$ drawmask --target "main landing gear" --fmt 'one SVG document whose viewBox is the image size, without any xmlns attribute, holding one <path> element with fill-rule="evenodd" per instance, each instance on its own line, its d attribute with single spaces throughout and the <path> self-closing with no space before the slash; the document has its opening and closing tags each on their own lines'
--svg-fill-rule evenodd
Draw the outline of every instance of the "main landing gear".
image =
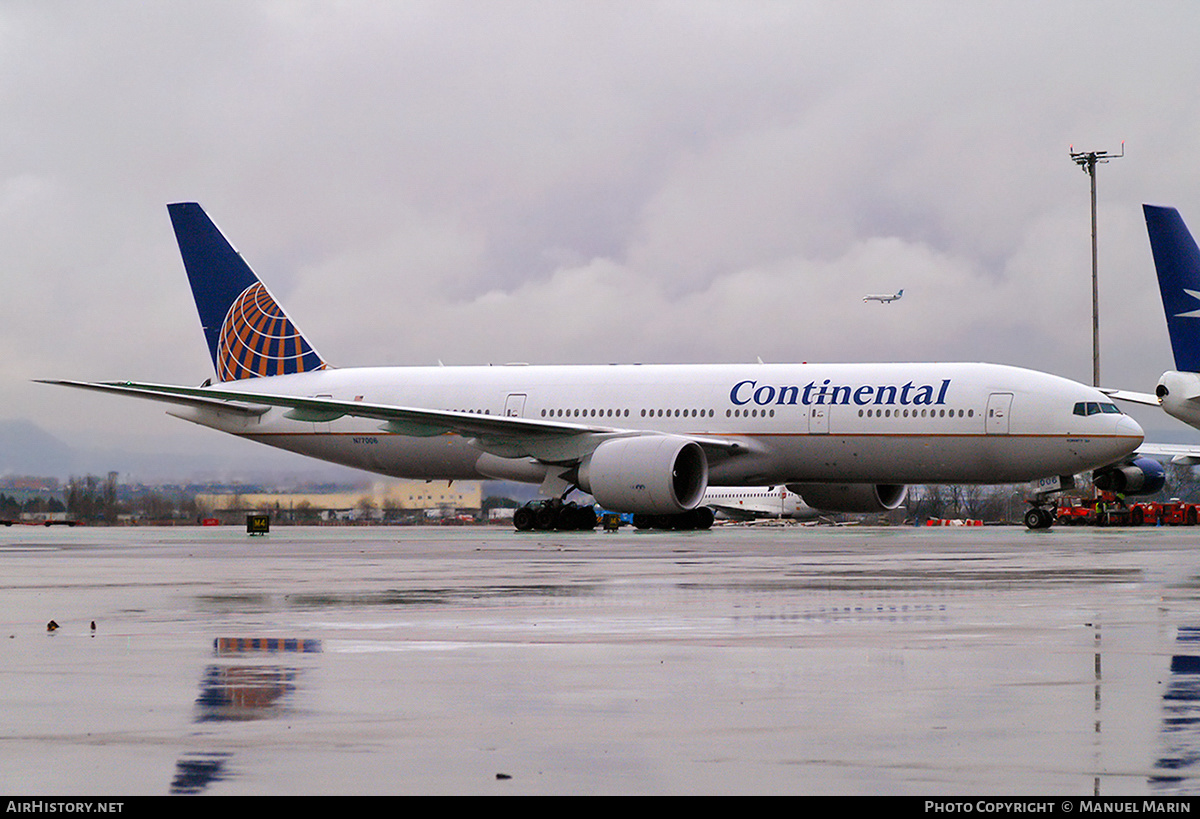
<svg viewBox="0 0 1200 819">
<path fill-rule="evenodd" d="M 593 506 L 563 501 L 557 498 L 548 500 L 532 501 L 514 511 L 513 521 L 515 528 L 519 531 L 575 530 L 579 531 L 596 529 L 598 518 Z"/>
<path fill-rule="evenodd" d="M 587 531 L 595 529 L 599 522 L 595 507 L 557 499 L 531 501 L 514 511 L 513 522 L 517 531 Z M 639 529 L 659 529 L 679 531 L 709 529 L 713 525 L 714 515 L 711 509 L 702 506 L 684 513 L 655 515 L 637 514 L 633 515 L 633 525 Z"/>
<path fill-rule="evenodd" d="M 661 529 L 681 531 L 686 530 L 706 530 L 712 527 L 714 520 L 714 514 L 710 508 L 701 506 L 683 513 L 656 515 L 637 514 L 633 515 L 633 525 L 639 529 Z"/>
</svg>

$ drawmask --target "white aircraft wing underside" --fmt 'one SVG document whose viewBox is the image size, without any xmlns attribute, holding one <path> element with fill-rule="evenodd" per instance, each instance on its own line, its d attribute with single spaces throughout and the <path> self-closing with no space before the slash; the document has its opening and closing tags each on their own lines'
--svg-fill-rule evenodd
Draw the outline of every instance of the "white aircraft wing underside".
<svg viewBox="0 0 1200 819">
<path fill-rule="evenodd" d="M 1105 388 L 1099 388 L 1101 392 L 1115 399 L 1135 403 L 1158 407 L 1161 406 L 1161 400 L 1157 395 L 1133 391 Z"/>
<path fill-rule="evenodd" d="M 490 415 L 310 397 L 125 381 L 115 382 L 87 382 L 64 380 L 42 380 L 43 383 L 135 396 L 157 401 L 246 416 L 262 416 L 273 407 L 287 409 L 286 417 L 297 421 L 329 422 L 345 416 L 383 421 L 385 430 L 396 434 L 423 437 L 454 434 L 469 438 L 482 450 L 507 458 L 530 457 L 550 463 L 568 463 L 581 460 L 605 439 L 657 434 L 652 431 L 614 427 L 578 424 L 510 416 Z M 709 455 L 726 456 L 748 450 L 744 442 L 709 436 L 681 436 L 697 442 Z"/>
<path fill-rule="evenodd" d="M 1200 446 L 1192 445 L 1161 444 L 1155 443 L 1144 443 L 1138 447 L 1136 454 L 1160 458 L 1170 458 L 1172 462 L 1193 465 L 1200 465 Z"/>
</svg>

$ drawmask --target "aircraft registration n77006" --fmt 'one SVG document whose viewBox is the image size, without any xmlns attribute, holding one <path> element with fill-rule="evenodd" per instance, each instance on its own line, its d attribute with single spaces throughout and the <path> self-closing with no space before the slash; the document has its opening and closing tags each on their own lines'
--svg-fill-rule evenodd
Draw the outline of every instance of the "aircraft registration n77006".
<svg viewBox="0 0 1200 819">
<path fill-rule="evenodd" d="M 325 361 L 197 203 L 178 203 L 168 208 L 219 381 L 197 387 L 127 381 L 51 383 L 147 398 L 172 404 L 171 414 L 205 426 L 312 457 L 387 475 L 423 479 L 502 479 L 540 484 L 544 494 L 561 497 L 578 488 L 609 510 L 663 516 L 689 516 L 701 504 L 706 486 L 786 485 L 812 507 L 828 511 L 882 511 L 900 505 L 908 483 L 1010 483 L 1093 470 L 1128 469 L 1127 457 L 1142 441 L 1141 427 L 1092 387 L 1039 371 L 988 363 L 583 365 L 335 368 Z M 1103 412 L 1079 412 L 1087 404 L 1103 405 Z"/>
</svg>

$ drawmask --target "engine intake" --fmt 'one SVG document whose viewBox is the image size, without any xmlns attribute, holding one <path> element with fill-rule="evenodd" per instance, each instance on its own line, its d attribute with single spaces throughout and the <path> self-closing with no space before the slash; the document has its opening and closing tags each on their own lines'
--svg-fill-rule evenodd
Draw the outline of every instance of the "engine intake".
<svg viewBox="0 0 1200 819">
<path fill-rule="evenodd" d="M 907 494 L 906 485 L 866 484 L 789 484 L 788 489 L 801 496 L 806 504 L 816 509 L 829 512 L 862 513 L 891 511 L 903 503 Z"/>
<path fill-rule="evenodd" d="M 1093 482 L 1097 489 L 1129 495 L 1152 495 L 1162 489 L 1166 482 L 1165 470 L 1162 464 L 1152 458 L 1142 457 L 1131 461 L 1102 468 L 1093 472 Z"/>
<path fill-rule="evenodd" d="M 708 474 L 707 459 L 702 448 L 696 442 L 677 436 L 656 435 L 614 439 L 601 443 L 579 467 L 579 487 L 593 495 L 601 506 L 619 512 L 666 514 L 688 511 L 699 505 L 707 486 Z"/>
</svg>

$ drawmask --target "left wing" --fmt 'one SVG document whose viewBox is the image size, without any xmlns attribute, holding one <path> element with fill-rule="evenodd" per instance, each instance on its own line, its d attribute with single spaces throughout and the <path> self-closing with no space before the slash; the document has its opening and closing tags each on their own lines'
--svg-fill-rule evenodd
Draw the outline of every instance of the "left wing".
<svg viewBox="0 0 1200 819">
<path fill-rule="evenodd" d="M 1157 395 L 1131 391 L 1103 388 L 1099 388 L 1099 391 L 1115 399 L 1135 403 L 1153 406 L 1161 406 L 1161 400 Z"/>
<path fill-rule="evenodd" d="M 1138 448 L 1135 455 L 1144 455 L 1160 458 L 1170 458 L 1171 462 L 1192 465 L 1200 465 L 1200 446 L 1169 444 L 1158 444 L 1150 442 L 1144 442 Z M 1123 390 L 1100 388 L 1101 392 L 1117 400 L 1158 407 L 1162 407 L 1162 401 L 1158 395 Z"/>
<path fill-rule="evenodd" d="M 1190 465 L 1200 465 L 1200 446 L 1168 444 L 1143 443 L 1132 457 L 1143 455 L 1160 458 L 1170 458 L 1171 462 Z"/>
<path fill-rule="evenodd" d="M 420 437 L 454 434 L 469 438 L 482 450 L 506 458 L 532 457 L 547 463 L 570 463 L 582 459 L 606 439 L 656 434 L 652 431 L 625 428 L 577 424 L 509 416 L 500 416 L 350 401 L 203 387 L 193 387 L 124 381 L 118 382 L 85 382 L 65 380 L 38 380 L 42 383 L 134 396 L 164 402 L 249 416 L 261 416 L 273 407 L 286 408 L 285 417 L 297 421 L 328 422 L 345 416 L 379 420 L 387 432 Z M 703 436 L 681 436 L 697 442 L 709 455 L 727 456 L 748 450 L 745 443 L 721 437 Z"/>
</svg>

